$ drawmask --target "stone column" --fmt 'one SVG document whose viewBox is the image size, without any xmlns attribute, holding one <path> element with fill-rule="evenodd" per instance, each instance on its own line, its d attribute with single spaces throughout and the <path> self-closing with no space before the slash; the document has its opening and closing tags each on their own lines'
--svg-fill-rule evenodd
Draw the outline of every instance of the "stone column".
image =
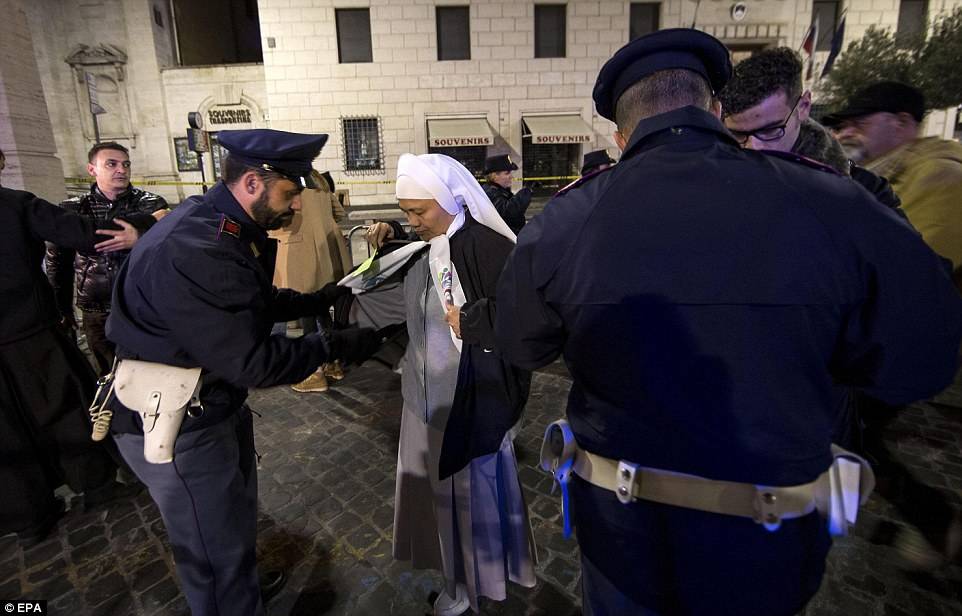
<svg viewBox="0 0 962 616">
<path fill-rule="evenodd" d="M 0 38 L 0 146 L 6 157 L 6 167 L 0 176 L 0 182 L 4 187 L 27 190 L 56 203 L 66 196 L 62 165 L 56 154 L 56 146 L 34 52 L 30 29 L 19 0 L 0 0 L 0 13 L 4 19 L 3 34 Z"/>
</svg>

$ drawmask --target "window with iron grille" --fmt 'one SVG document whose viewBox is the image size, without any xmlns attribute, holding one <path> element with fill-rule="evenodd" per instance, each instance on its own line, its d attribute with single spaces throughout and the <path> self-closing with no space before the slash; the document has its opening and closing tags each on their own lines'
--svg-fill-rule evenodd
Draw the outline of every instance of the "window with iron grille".
<svg viewBox="0 0 962 616">
<path fill-rule="evenodd" d="M 831 49 L 832 40 L 838 25 L 838 18 L 839 4 L 838 0 L 815 0 L 813 3 L 813 22 L 818 19 L 818 39 L 816 42 L 816 51 L 827 51 Z"/>
<path fill-rule="evenodd" d="M 380 171 L 384 168 L 379 118 L 342 118 L 342 127 L 345 170 L 349 172 Z"/>
<path fill-rule="evenodd" d="M 641 36 L 657 31 L 660 26 L 660 20 L 661 2 L 630 3 L 630 17 L 629 40 L 633 40 Z"/>
<path fill-rule="evenodd" d="M 470 51 L 470 33 L 469 6 L 452 6 L 444 7 L 438 6 L 436 10 L 436 17 L 438 60 L 469 60 L 471 56 Z"/>
<path fill-rule="evenodd" d="M 370 16 L 369 8 L 362 9 L 335 9 L 335 14 L 339 59 L 340 63 L 373 62 L 371 37 Z"/>
<path fill-rule="evenodd" d="M 535 6 L 534 20 L 535 58 L 566 57 L 566 4 L 540 4 Z"/>
<path fill-rule="evenodd" d="M 899 5 L 898 22 L 896 34 L 897 41 L 901 44 L 912 42 L 923 36 L 925 31 L 928 8 L 927 0 L 901 0 Z"/>
</svg>

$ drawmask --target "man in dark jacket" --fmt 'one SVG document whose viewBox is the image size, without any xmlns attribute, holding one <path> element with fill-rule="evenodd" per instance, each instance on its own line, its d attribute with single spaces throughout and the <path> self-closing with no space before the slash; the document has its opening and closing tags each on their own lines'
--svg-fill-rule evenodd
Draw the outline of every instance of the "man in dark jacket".
<svg viewBox="0 0 962 616">
<path fill-rule="evenodd" d="M 117 272 L 138 239 L 158 219 L 168 211 L 166 201 L 158 195 L 133 187 L 130 183 L 130 162 L 127 148 L 115 142 L 101 142 L 92 147 L 88 154 L 88 173 L 96 179 L 87 194 L 60 203 L 64 209 L 83 215 L 96 224 L 129 214 L 149 214 L 153 216 L 138 217 L 140 227 L 121 220 L 117 222 L 119 229 L 111 231 L 113 238 L 109 241 L 113 252 L 105 253 L 78 251 L 52 243 L 48 244 L 46 263 L 47 275 L 54 289 L 62 323 L 67 330 L 74 330 L 73 294 L 76 286 L 77 304 L 82 313 L 82 326 L 88 347 L 96 362 L 100 375 L 105 374 L 113 363 L 114 347 L 104 334 L 105 323 L 110 310 L 110 297 Z"/>
<path fill-rule="evenodd" d="M 786 46 L 762 50 L 735 66 L 732 79 L 719 96 L 726 127 L 744 148 L 790 153 L 819 162 L 851 178 L 869 191 L 884 205 L 895 210 L 904 219 L 899 200 L 886 179 L 850 162 L 841 146 L 824 127 L 809 117 L 811 109 L 811 93 L 802 87 L 802 63 L 796 52 Z"/>
<path fill-rule="evenodd" d="M 512 172 L 518 169 L 517 165 L 512 161 L 508 155 L 499 155 L 486 158 L 484 172 L 487 181 L 483 186 L 485 192 L 498 212 L 513 232 L 518 233 L 525 224 L 525 215 L 531 199 L 531 190 L 525 186 L 515 194 L 511 192 L 512 178 Z"/>
<path fill-rule="evenodd" d="M 89 253 L 110 250 L 111 239 L 95 244 L 96 223 L 89 218 L 69 213 L 26 192 L 0 188 L 0 306 L 0 427 L 0 492 L 7 496 L 0 500 L 0 534 L 17 532 L 24 546 L 41 541 L 63 513 L 64 503 L 54 496 L 54 490 L 66 482 L 75 493 L 84 493 L 86 506 L 92 505 L 116 495 L 116 467 L 101 445 L 91 441 L 86 409 L 93 392 L 95 376 L 76 344 L 57 327 L 60 318 L 51 289 L 41 268 L 45 241 Z"/>
<path fill-rule="evenodd" d="M 593 92 L 598 114 L 617 123 L 615 140 L 623 152 L 618 164 L 565 189 L 523 230 L 498 282 L 496 332 L 500 350 L 515 366 L 535 370 L 563 355 L 574 381 L 568 399 L 564 458 L 576 443 L 572 477 L 565 483 L 581 551 L 585 614 L 691 614 L 781 616 L 797 614 L 819 587 L 832 537 L 813 486 L 826 486 L 834 461 L 830 435 L 836 416 L 830 397 L 835 384 L 861 388 L 893 403 L 926 398 L 951 380 L 962 329 L 962 303 L 939 259 L 912 229 L 853 182 L 823 170 L 739 147 L 722 123 L 715 97 L 730 77 L 729 51 L 719 40 L 694 29 L 667 29 L 636 38 L 603 65 Z"/>
</svg>

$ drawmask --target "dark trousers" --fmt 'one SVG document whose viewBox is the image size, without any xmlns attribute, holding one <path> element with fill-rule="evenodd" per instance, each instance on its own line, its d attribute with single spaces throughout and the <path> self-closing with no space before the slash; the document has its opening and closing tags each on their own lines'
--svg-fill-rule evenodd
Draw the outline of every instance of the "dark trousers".
<svg viewBox="0 0 962 616">
<path fill-rule="evenodd" d="M 115 356 L 115 345 L 106 338 L 105 327 L 109 312 L 82 311 L 82 321 L 81 325 L 86 339 L 88 348 L 94 359 L 97 366 L 98 376 L 102 376 L 110 371 Z"/>
<path fill-rule="evenodd" d="M 23 339 L 0 346 L 0 491 L 4 496 L 0 501 L 0 533 L 24 530 L 47 515 L 54 505 L 54 490 L 65 482 L 77 494 L 94 491 L 112 482 L 116 475 L 116 467 L 103 444 L 91 441 L 91 427 L 86 411 L 93 393 L 95 377 L 86 359 L 74 342 L 56 328 L 50 328 Z"/>
<path fill-rule="evenodd" d="M 855 397 L 857 411 L 863 425 L 862 440 L 863 448 L 862 453 L 872 465 L 877 479 L 875 491 L 893 505 L 904 519 L 919 530 L 928 542 L 940 550 L 944 549 L 948 532 L 955 513 L 945 494 L 939 490 L 924 483 L 914 476 L 904 464 L 900 462 L 890 449 L 885 439 L 897 437 L 891 426 L 904 407 L 888 405 L 859 392 Z"/>
<path fill-rule="evenodd" d="M 817 591 L 824 573 L 825 561 L 831 542 L 825 521 L 816 513 L 783 522 L 778 530 L 770 532 L 750 519 L 715 514 L 643 501 L 622 505 L 612 492 L 593 486 L 574 476 L 571 485 L 571 496 L 583 564 L 582 581 L 583 608 L 585 616 L 702 616 L 792 616 L 798 613 Z"/>
<path fill-rule="evenodd" d="M 143 457 L 143 435 L 115 434 L 116 442 L 124 458 L 149 490 L 164 520 L 181 584 L 193 616 L 264 616 L 256 567 L 256 516 L 257 484 L 251 412 L 246 406 L 233 416 L 209 427 L 178 435 L 173 462 L 165 464 L 148 464 Z"/>
</svg>

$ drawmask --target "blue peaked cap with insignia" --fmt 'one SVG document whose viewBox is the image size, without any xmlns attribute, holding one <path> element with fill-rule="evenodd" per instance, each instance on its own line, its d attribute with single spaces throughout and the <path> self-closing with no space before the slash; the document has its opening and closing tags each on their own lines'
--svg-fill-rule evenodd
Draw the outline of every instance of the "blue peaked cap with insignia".
<svg viewBox="0 0 962 616">
<path fill-rule="evenodd" d="M 616 52 L 604 65 L 599 73 L 593 92 L 593 98 L 599 115 L 614 122 L 616 104 L 620 96 L 630 87 L 642 79 L 658 71 L 674 69 L 687 69 L 702 75 L 715 93 L 719 92 L 732 76 L 732 66 L 729 51 L 718 39 L 701 31 L 688 28 L 675 28 L 662 30 L 634 39 Z"/>
<path fill-rule="evenodd" d="M 227 149 L 232 157 L 249 165 L 278 173 L 303 188 L 316 188 L 310 176 L 312 169 L 312 161 L 317 157 L 329 136 L 325 134 L 312 135 L 288 132 L 270 129 L 250 129 L 248 130 L 222 130 L 217 135 L 219 144 Z"/>
</svg>

